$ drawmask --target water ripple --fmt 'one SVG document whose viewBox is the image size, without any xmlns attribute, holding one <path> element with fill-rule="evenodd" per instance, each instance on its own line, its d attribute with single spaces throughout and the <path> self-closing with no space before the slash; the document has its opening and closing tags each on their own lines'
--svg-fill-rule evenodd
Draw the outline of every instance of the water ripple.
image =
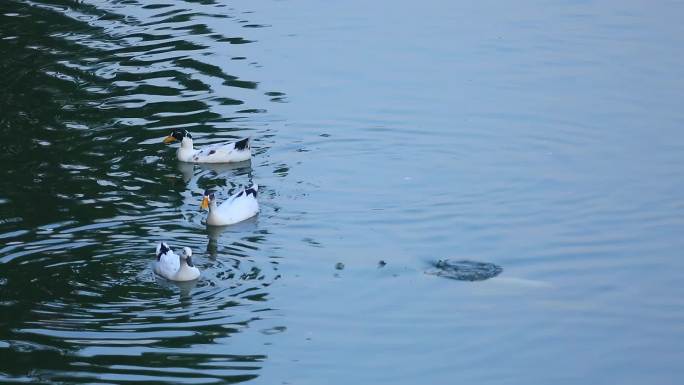
<svg viewBox="0 0 684 385">
<path fill-rule="evenodd" d="M 21 163 L 30 173 L 9 169 L 6 178 L 0 178 L 0 240 L 0 326 L 0 381 L 81 382 L 136 382 L 175 383 L 240 382 L 255 378 L 267 356 L 210 348 L 235 334 L 281 327 L 265 320 L 271 312 L 269 287 L 280 278 L 278 263 L 265 240 L 271 235 L 256 220 L 226 229 L 206 230 L 198 207 L 202 191 L 211 185 L 225 188 L 225 193 L 252 181 L 252 164 L 208 166 L 176 165 L 174 150 L 161 144 L 161 138 L 176 126 L 191 129 L 199 145 L 251 135 L 257 154 L 267 152 L 247 113 L 267 113 L 262 104 L 269 101 L 248 73 L 240 74 L 240 63 L 230 66 L 219 65 L 221 51 L 242 52 L 241 47 L 255 42 L 230 10 L 207 2 L 190 6 L 184 3 L 97 2 L 91 3 L 12 2 L 0 4 L 0 36 L 13 36 L 0 41 L 0 50 L 8 54 L 0 62 L 0 69 L 15 66 L 12 76 L 0 75 L 6 92 L 0 98 L 0 130 L 13 138 L 0 160 Z M 190 246 L 194 252 L 193 258 L 203 274 L 199 281 L 185 284 L 168 282 L 151 273 L 155 244 L 163 239 L 175 247 Z M 224 22 L 220 33 L 211 28 L 208 19 Z M 40 357 L 41 365 L 24 365 Z M 273 215 L 266 204 L 263 218 Z M 35 28 L 22 28 L 27 19 Z"/>
</svg>

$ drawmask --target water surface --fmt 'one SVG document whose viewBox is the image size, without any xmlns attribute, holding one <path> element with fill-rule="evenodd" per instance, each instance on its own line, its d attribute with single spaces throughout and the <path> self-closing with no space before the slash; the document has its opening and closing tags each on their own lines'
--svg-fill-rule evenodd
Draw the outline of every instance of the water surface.
<svg viewBox="0 0 684 385">
<path fill-rule="evenodd" d="M 77 383 L 442 383 L 675 384 L 682 375 L 684 328 L 684 238 L 684 137 L 683 126 L 684 69 L 681 3 L 530 1 L 515 4 L 439 2 L 328 3 L 309 1 L 54 1 L 0 2 L 0 134 L 3 140 L 0 203 L 0 382 Z M 204 167 L 179 164 L 161 140 L 173 127 L 189 129 L 198 145 L 251 136 L 255 155 L 249 164 Z M 198 208 L 204 188 L 223 188 L 224 195 L 251 181 L 261 185 L 259 218 L 224 229 L 207 229 Z M 204 277 L 195 285 L 174 285 L 155 277 L 150 268 L 155 243 L 164 238 L 176 247 L 190 246 Z M 460 283 L 424 273 L 435 260 L 447 257 L 497 263 L 504 271 L 492 280 Z"/>
</svg>

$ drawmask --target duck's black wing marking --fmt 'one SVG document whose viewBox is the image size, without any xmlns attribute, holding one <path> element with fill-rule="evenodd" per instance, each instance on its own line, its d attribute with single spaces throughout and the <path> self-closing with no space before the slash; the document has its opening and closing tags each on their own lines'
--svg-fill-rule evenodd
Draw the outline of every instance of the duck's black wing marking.
<svg viewBox="0 0 684 385">
<path fill-rule="evenodd" d="M 214 145 L 210 145 L 197 151 L 195 155 L 196 158 L 200 157 L 206 157 L 214 154 L 215 153 L 218 146 Z"/>
</svg>

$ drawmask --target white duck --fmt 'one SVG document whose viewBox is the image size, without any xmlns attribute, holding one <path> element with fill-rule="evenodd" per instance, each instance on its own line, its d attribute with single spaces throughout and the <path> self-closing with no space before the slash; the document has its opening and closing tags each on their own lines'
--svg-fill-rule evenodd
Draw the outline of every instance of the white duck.
<svg viewBox="0 0 684 385">
<path fill-rule="evenodd" d="M 255 184 L 248 188 L 244 188 L 219 205 L 217 205 L 214 193 L 208 190 L 205 191 L 203 200 L 199 209 L 208 209 L 209 213 L 207 219 L 207 224 L 214 226 L 222 226 L 234 224 L 255 216 L 259 211 L 259 205 L 257 199 L 257 195 L 258 185 Z"/>
<path fill-rule="evenodd" d="M 167 279 L 174 281 L 189 281 L 197 279 L 200 275 L 200 271 L 194 265 L 191 259 L 192 253 L 190 247 L 184 247 L 179 255 L 175 254 L 165 242 L 161 242 L 156 249 L 157 260 L 154 264 L 154 272 Z"/>
<path fill-rule="evenodd" d="M 198 149 L 194 149 L 193 144 L 192 135 L 184 129 L 176 129 L 163 140 L 164 143 L 171 143 L 175 141 L 180 141 L 181 145 L 177 151 L 177 159 L 183 162 L 202 163 L 225 163 L 245 161 L 251 159 L 251 152 L 250 139 L 246 138 L 233 142 L 228 142 L 208 145 Z"/>
</svg>

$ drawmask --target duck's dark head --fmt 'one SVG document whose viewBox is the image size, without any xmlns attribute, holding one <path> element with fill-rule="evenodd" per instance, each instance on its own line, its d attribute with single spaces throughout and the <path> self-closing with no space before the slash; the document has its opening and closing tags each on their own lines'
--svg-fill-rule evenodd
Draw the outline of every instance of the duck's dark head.
<svg viewBox="0 0 684 385">
<path fill-rule="evenodd" d="M 185 138 L 188 137 L 186 138 L 192 139 L 191 135 L 187 130 L 183 129 L 175 129 L 162 141 L 167 144 L 176 141 L 181 141 Z"/>
<path fill-rule="evenodd" d="M 193 267 L 194 265 L 191 258 L 192 254 L 192 250 L 188 247 L 184 247 L 181 253 L 180 254 L 180 258 L 186 262 L 188 266 Z"/>
<path fill-rule="evenodd" d="M 214 199 L 215 197 L 213 191 L 206 189 L 204 193 L 203 199 L 201 204 L 200 209 L 208 209 L 210 204 Z"/>
</svg>

